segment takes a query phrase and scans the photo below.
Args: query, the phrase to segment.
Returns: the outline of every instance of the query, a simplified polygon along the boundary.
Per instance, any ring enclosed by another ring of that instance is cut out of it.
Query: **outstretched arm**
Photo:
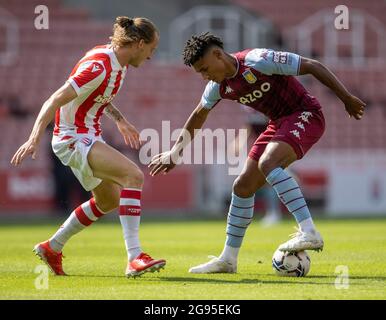
[[[11,163],[16,166],[20,164],[28,155],[32,154],[32,159],[36,159],[37,149],[38,145],[43,134],[45,130],[48,125],[53,119],[55,115],[56,110],[65,105],[77,97],[77,93],[69,83],[66,83],[53,94],[51,96],[43,105],[38,115],[29,138],[16,152],[12,158]]]
[[[171,151],[165,152],[154,156],[149,166],[151,168],[150,175],[154,176],[160,173],[165,173],[169,171],[174,168],[179,157],[181,157],[182,153],[184,149],[194,138],[197,129],[201,129],[206,120],[209,113],[211,109],[204,108],[200,103],[192,113],[186,122],[182,131]]]
[[[120,111],[111,103],[109,103],[104,110],[104,113],[111,119],[116,122],[118,122],[123,119],[124,119],[124,117]]]
[[[312,75],[322,83],[331,89],[344,104],[345,108],[351,118],[352,115],[355,119],[360,120],[364,113],[364,108],[366,104],[358,98],[350,93],[346,88],[334,74],[324,65],[320,62],[315,60],[302,57],[299,71],[299,75],[310,74]]]
[[[111,119],[115,121],[118,129],[122,135],[126,144],[131,146],[132,148],[139,149],[140,145],[139,133],[135,127],[127,121],[120,111],[111,103],[109,103],[104,110],[104,113]]]

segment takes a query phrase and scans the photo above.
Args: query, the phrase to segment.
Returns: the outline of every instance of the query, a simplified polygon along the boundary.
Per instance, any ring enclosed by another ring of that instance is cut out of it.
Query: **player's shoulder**
[[[252,48],[254,49],[250,49],[246,50],[245,57],[245,62],[248,66],[248,64],[253,65],[260,62],[268,62],[270,58],[271,55],[273,54],[274,50],[265,48]]]
[[[105,64],[104,64],[102,60],[95,59],[92,59],[88,60],[81,60],[74,69],[71,75],[71,76],[78,75],[81,73],[84,74],[88,74],[86,73],[92,74],[95,76],[103,76],[106,72]]]
[[[104,69],[106,66],[108,62],[110,65],[111,58],[110,58],[112,51],[112,50],[109,45],[99,45],[94,47],[88,51],[86,53],[81,59],[79,62],[86,65],[95,62],[99,63]]]
[[[97,77],[104,78],[107,72],[106,69],[107,64],[105,55],[98,51],[95,51],[94,48],[85,53],[87,54],[81,58],[71,72],[70,77],[77,77],[90,78],[94,79]]]
[[[245,58],[252,49],[253,51],[253,48],[247,48],[249,49],[244,49],[240,51],[231,53],[231,55],[235,57],[239,60],[244,60]]]
[[[112,50],[110,46],[111,45],[97,45],[86,52],[85,57],[89,56],[94,55],[100,54],[101,56],[108,55],[110,54]]]

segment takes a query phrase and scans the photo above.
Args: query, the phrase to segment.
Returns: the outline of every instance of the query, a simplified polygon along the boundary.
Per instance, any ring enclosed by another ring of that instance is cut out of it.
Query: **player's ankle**
[[[231,265],[237,265],[237,258],[223,257],[219,256],[221,257],[218,258],[219,260]]]
[[[233,264],[237,264],[237,259],[239,252],[240,248],[236,248],[226,245],[225,246],[223,252],[222,251],[219,257],[220,260]]]
[[[137,247],[138,248],[132,248],[128,249],[128,258],[129,262],[130,262],[137,258],[142,252],[141,248]]]
[[[64,245],[60,243],[55,239],[50,239],[48,242],[48,244],[51,249],[52,250],[56,253],[60,253],[62,250]]]
[[[311,217],[308,218],[299,222],[299,227],[302,232],[315,234],[316,232],[316,228]]]

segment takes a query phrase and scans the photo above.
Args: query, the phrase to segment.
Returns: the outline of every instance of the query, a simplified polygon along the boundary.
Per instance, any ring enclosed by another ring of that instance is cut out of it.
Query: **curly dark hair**
[[[217,46],[223,49],[223,43],[221,39],[210,33],[206,32],[199,35],[193,35],[186,43],[185,47],[183,51],[183,57],[185,65],[191,66],[201,58],[206,52],[209,48],[213,46]]]

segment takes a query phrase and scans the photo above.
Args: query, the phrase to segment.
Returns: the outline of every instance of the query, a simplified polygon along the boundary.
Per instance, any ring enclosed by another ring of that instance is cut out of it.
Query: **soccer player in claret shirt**
[[[35,159],[39,142],[47,126],[55,116],[55,125],[52,141],[53,151],[63,164],[70,167],[82,186],[88,191],[92,191],[93,197],[75,209],[61,227],[50,239],[35,246],[34,251],[51,269],[57,275],[65,275],[62,265],[62,250],[66,242],[74,235],[87,227],[104,215],[118,207],[128,256],[126,275],[135,277],[147,272],[157,271],[165,265],[165,260],[155,260],[141,250],[138,234],[141,210],[141,191],[144,179],[143,174],[137,165],[115,149],[105,143],[101,136],[100,119],[103,113],[113,119],[126,144],[138,150],[140,146],[139,133],[133,125],[129,123],[121,113],[111,102],[120,89],[129,66],[138,67],[145,61],[151,58],[158,44],[159,34],[154,24],[146,18],[117,17],[110,44],[95,47],[87,53],[74,68],[67,82],[45,102],[36,120],[29,138],[17,151],[10,162],[18,166],[29,154]]]
[[[329,69],[319,62],[293,53],[254,48],[230,54],[223,50],[223,43],[221,39],[209,33],[205,33],[198,36],[192,36],[185,46],[183,54],[185,64],[194,68],[205,80],[209,80],[200,102],[185,124],[183,132],[171,150],[155,156],[150,164],[152,175],[169,172],[175,165],[176,161],[189,141],[184,135],[187,131],[193,138],[195,129],[201,128],[211,110],[223,99],[233,100],[262,112],[270,119],[267,128],[257,139],[251,149],[243,170],[234,182],[231,203],[227,221],[226,240],[223,252],[208,262],[190,269],[191,273],[214,273],[219,272],[232,273],[237,271],[237,258],[245,232],[252,219],[254,203],[254,195],[257,189],[261,188],[266,182],[273,187],[282,202],[295,218],[299,226],[298,231],[293,238],[279,246],[280,251],[295,252],[305,250],[322,250],[324,245],[322,237],[316,229],[299,185],[286,169],[293,162],[302,158],[321,137],[325,128],[325,122],[320,105],[316,98],[310,95],[294,76],[310,74],[332,90],[343,103],[349,116],[359,120],[363,116],[365,103],[351,94]]]

